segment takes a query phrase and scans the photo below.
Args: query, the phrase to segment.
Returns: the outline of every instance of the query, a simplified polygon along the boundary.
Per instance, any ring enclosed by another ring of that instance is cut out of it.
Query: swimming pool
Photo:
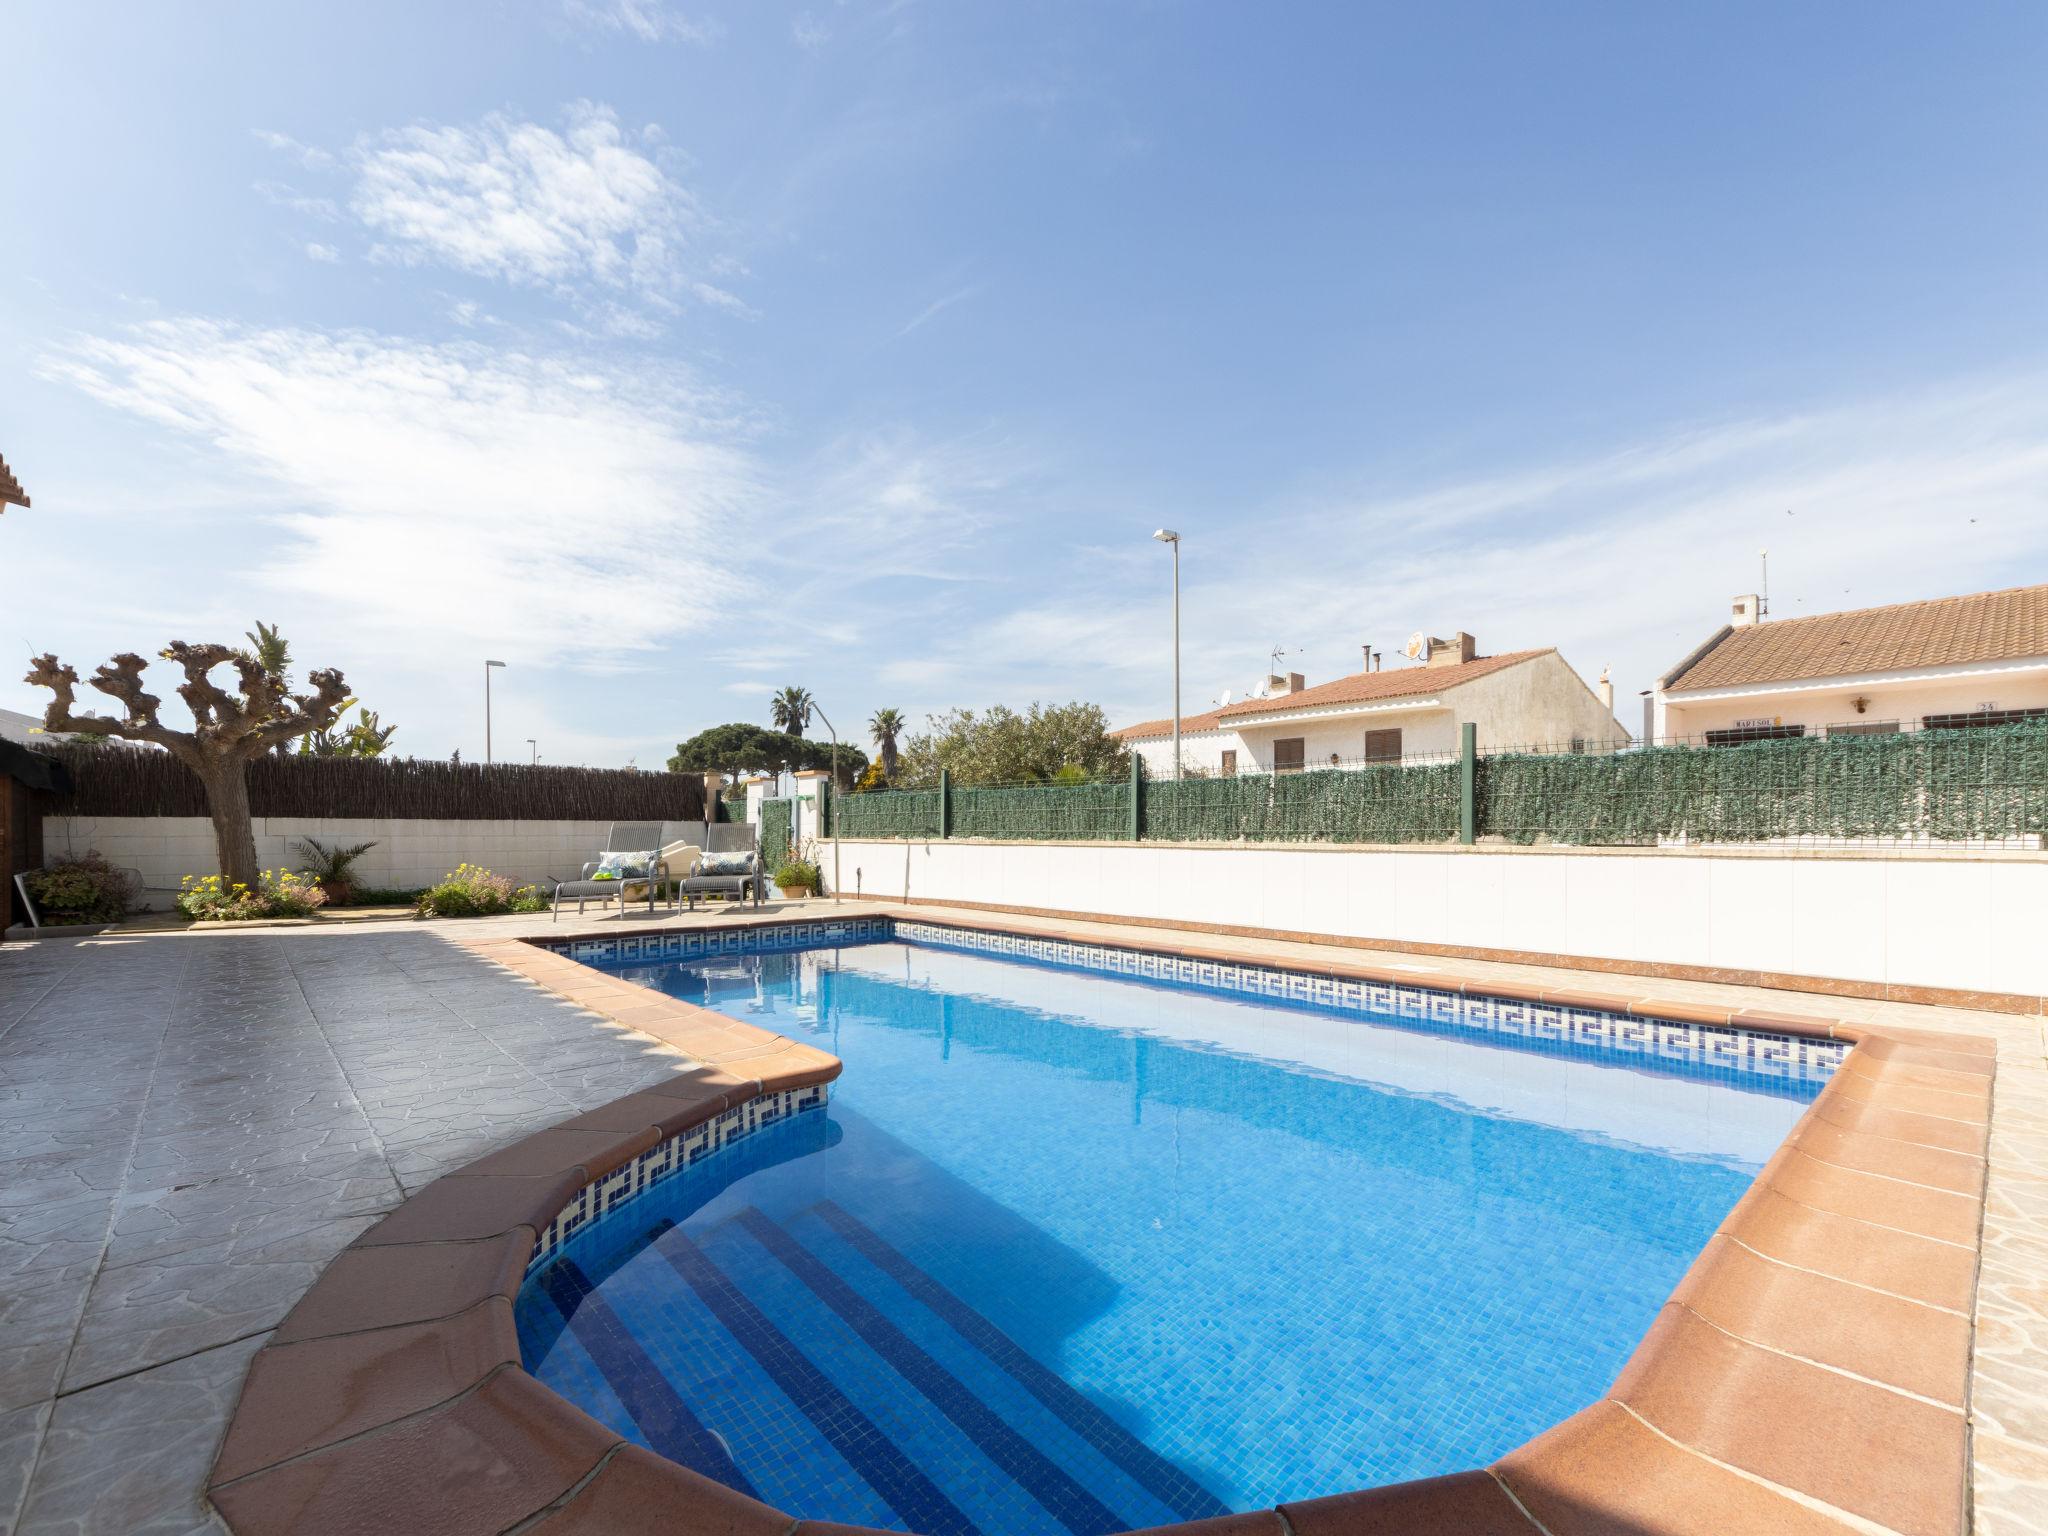
[[[1701,1246],[1841,1058],[1839,1045],[1358,983],[875,921],[825,945],[787,934],[670,960],[655,939],[571,951],[610,972],[830,1050],[847,1064],[829,1106],[769,1123],[548,1246],[534,1263],[517,1308],[525,1363],[542,1381],[629,1437],[802,1517],[931,1532],[1098,1532],[1157,1524],[1483,1464],[1600,1395]]]

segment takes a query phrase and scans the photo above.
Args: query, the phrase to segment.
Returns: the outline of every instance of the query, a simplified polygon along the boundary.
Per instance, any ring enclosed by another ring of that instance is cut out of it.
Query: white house
[[[1887,733],[1932,728],[1988,725],[2048,715],[2048,584],[1778,621],[1767,621],[1754,594],[1734,598],[1732,620],[1664,676],[1653,695],[1657,739],[1697,739],[1713,745],[1800,736]]]
[[[1219,775],[1391,762],[1457,752],[1461,723],[1473,722],[1480,751],[1525,747],[1606,752],[1628,744],[1630,735],[1613,718],[1611,686],[1603,680],[1596,695],[1554,648],[1479,656],[1472,636],[1460,631],[1448,640],[1430,640],[1420,665],[1362,672],[1310,688],[1300,673],[1269,678],[1264,694],[1182,719],[1182,764],[1189,773]],[[1154,777],[1170,777],[1173,771],[1172,719],[1133,725],[1112,733],[1141,756]]]

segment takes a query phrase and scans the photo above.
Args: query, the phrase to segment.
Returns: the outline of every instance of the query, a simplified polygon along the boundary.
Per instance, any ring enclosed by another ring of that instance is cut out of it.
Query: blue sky
[[[671,6],[651,0],[538,0],[525,5],[10,6],[0,118],[0,448],[37,503],[0,516],[4,640],[90,668],[111,653],[282,622],[303,665],[339,665],[412,753],[482,755],[481,659],[498,656],[498,754],[647,766],[706,724],[764,717],[775,685],[806,684],[848,735],[873,711],[1091,698],[1125,721],[1170,707],[1165,522],[1184,532],[1186,708],[1254,683],[1276,645],[1314,682],[1357,668],[1360,645],[1465,627],[1490,651],[1556,644],[1590,680],[1607,664],[1625,700],[1712,630],[1769,547],[1776,616],[2048,580],[2048,213],[2047,12],[2034,5],[1329,5],[828,3]],[[41,708],[9,666],[0,705]]]

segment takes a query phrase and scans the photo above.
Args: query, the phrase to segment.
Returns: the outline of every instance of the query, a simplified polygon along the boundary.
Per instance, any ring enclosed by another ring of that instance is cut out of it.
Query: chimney
[[[1732,602],[1731,626],[1738,628],[1753,626],[1761,622],[1761,602],[1758,594],[1743,594],[1735,597]]]
[[[1267,695],[1273,697],[1286,696],[1302,691],[1305,686],[1304,674],[1294,672],[1285,675],[1277,674],[1270,674],[1267,680]]]
[[[1611,715],[1614,708],[1614,691],[1608,668],[1604,667],[1597,684],[1597,694],[1605,711]]]
[[[1463,631],[1456,631],[1450,639],[1431,637],[1427,665],[1433,667],[1453,666],[1472,661],[1476,656],[1476,642],[1473,636]]]

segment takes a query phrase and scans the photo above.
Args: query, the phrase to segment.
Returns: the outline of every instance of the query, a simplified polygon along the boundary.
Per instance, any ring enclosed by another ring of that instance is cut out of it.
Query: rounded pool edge
[[[1994,1054],[1989,1039],[1860,1026],[1818,1017],[1553,991],[1540,997],[1649,1017],[1846,1041],[1851,1051],[1701,1252],[1605,1397],[1487,1467],[1159,1530],[1310,1536],[1373,1530],[1574,1531],[1595,1511],[1645,1530],[1849,1527],[1828,1509],[1903,1531],[1963,1530],[1968,1459],[1964,1416]],[[826,1091],[841,1065],[827,1053],[598,973],[534,942],[507,940],[467,946],[566,999],[661,1039],[697,1061],[669,1079],[524,1138],[425,1186],[334,1259],[254,1358],[207,1487],[236,1536],[397,1529],[560,1536],[715,1528],[741,1535],[847,1529],[788,1516],[627,1442],[537,1381],[521,1366],[512,1303],[545,1232],[621,1170],[733,1112]],[[1847,1426],[1875,1427],[1889,1454],[1880,1459],[1854,1453]],[[1516,998],[1518,989],[1464,983],[1463,991]]]

